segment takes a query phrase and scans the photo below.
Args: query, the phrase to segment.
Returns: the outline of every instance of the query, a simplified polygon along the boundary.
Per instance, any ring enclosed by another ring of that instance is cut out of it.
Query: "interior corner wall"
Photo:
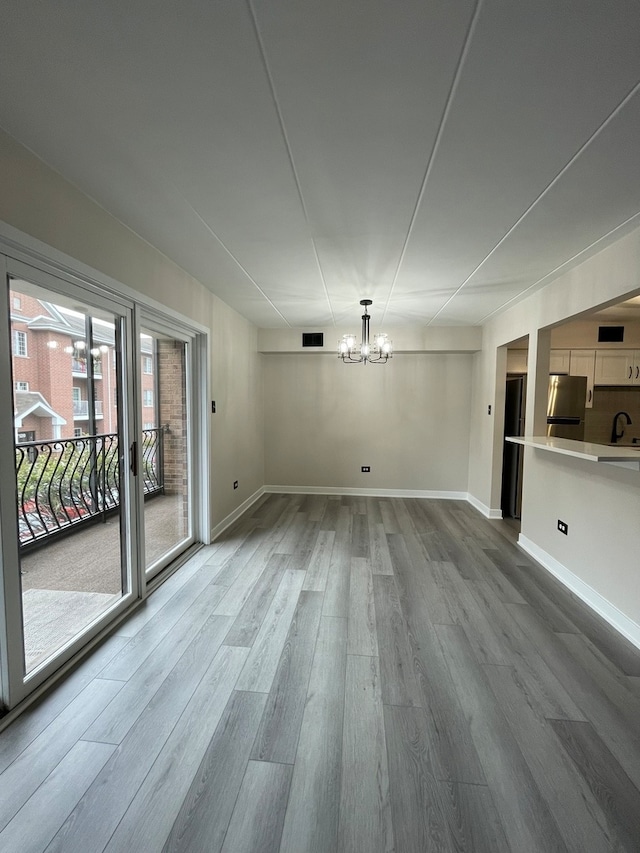
[[[609,615],[619,615],[618,624],[630,626],[634,641],[640,644],[640,582],[638,578],[638,555],[640,551],[640,473],[600,463],[590,463],[526,447],[524,466],[521,537],[535,549],[540,560],[588,597],[595,606],[606,602]],[[587,260],[484,325],[483,350],[475,356],[474,381],[477,386],[472,409],[472,448],[469,473],[469,492],[477,501],[499,509],[502,441],[486,416],[486,405],[500,398],[505,372],[496,370],[500,347],[526,335],[535,342],[541,330],[609,302],[618,301],[640,291],[640,230],[636,230]],[[558,518],[569,524],[569,536],[561,535],[556,528]],[[528,384],[536,380],[535,371]]]
[[[263,354],[265,414],[265,478],[267,485],[324,488],[467,492],[472,368],[472,354],[399,353],[385,365],[345,364],[325,354]],[[361,473],[361,466],[370,466],[371,473]]]
[[[211,493],[211,526],[215,527],[264,483],[262,424],[262,390],[256,328],[210,293],[205,287],[73,186],[5,133],[0,130],[0,220],[143,295],[203,325],[209,325],[211,332],[211,365],[212,387],[222,406],[212,422],[210,489]],[[233,480],[239,480],[239,490],[233,490]]]
[[[211,415],[212,472],[210,486],[210,497],[214,525],[224,520],[240,505],[252,497],[264,484],[264,466],[262,362],[257,349],[257,328],[215,297],[211,322],[212,336],[211,395],[216,404],[216,413]],[[239,488],[232,487],[236,480]]]

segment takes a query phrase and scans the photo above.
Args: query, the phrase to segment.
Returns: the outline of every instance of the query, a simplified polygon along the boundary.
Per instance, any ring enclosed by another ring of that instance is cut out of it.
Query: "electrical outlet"
[[[487,414],[490,415],[491,415],[492,411],[492,407],[491,404],[489,404]]]
[[[568,524],[562,520],[558,519],[557,523],[557,527],[558,531],[559,531],[565,535],[568,535]]]
[[[216,403],[217,402],[213,401],[211,403],[211,411],[212,413],[216,413]]]
[[[369,473],[371,469],[370,470],[370,466],[362,466],[361,468],[361,472],[364,473]]]
[[[238,480],[235,480],[233,486],[234,490],[238,488],[239,483]]]

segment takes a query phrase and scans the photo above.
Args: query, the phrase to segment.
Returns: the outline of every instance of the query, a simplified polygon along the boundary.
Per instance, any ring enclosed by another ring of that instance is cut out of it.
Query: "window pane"
[[[145,329],[140,339],[140,347],[144,365],[147,358],[151,364],[151,370],[143,370],[142,378],[143,392],[143,460],[145,483],[145,497],[144,514],[146,569],[151,574],[158,570],[164,560],[191,539],[192,533],[190,498],[189,431],[187,377],[187,343]]]
[[[13,373],[25,377],[14,382],[14,426],[25,669],[26,674],[58,652],[116,604],[130,588],[121,539],[121,514],[119,456],[120,429],[115,407],[111,404],[121,373],[109,357],[104,360],[104,371],[98,374],[93,370],[96,355],[114,349],[119,318],[107,312],[80,313],[70,300],[25,281],[11,281],[11,298],[21,302],[21,318],[10,325],[43,317],[44,321],[30,329],[32,354],[26,361],[27,335],[20,329],[11,328],[14,346]]]

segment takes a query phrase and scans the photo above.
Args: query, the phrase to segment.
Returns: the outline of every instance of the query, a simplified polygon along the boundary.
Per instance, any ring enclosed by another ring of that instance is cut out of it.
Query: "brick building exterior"
[[[115,361],[115,340],[113,328],[102,322],[93,322],[92,341],[87,342],[84,317],[64,310],[53,304],[15,290],[10,290],[10,302],[15,440],[20,443],[36,440],[66,439],[94,433],[98,435],[117,432],[117,379]],[[156,367],[152,339],[145,336],[141,341],[143,429],[156,427]],[[89,377],[92,368],[93,372],[95,427],[91,429],[89,409]]]

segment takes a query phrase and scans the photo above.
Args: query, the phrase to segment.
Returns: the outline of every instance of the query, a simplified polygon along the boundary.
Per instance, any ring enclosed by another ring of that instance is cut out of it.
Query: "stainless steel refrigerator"
[[[587,378],[582,376],[550,375],[547,415],[547,435],[552,436],[583,441],[585,425],[585,407]]]
[[[547,435],[580,440],[584,440],[585,401],[587,377],[577,377],[564,375],[550,375],[547,414]],[[521,510],[524,447],[504,441],[503,460],[501,506],[503,517],[521,518]],[[527,375],[508,375],[506,382],[504,436],[524,436],[526,385]]]

